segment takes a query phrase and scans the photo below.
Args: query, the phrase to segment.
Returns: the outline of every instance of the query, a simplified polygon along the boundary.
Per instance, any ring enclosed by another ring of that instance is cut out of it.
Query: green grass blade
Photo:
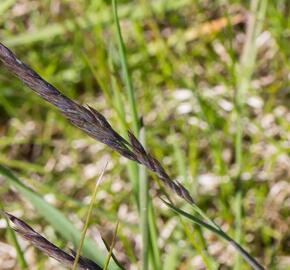
[[[140,214],[140,228],[142,236],[142,270],[147,270],[149,263],[149,256],[148,247],[150,246],[151,251],[153,258],[153,264],[155,264],[155,268],[159,266],[159,262],[158,251],[156,254],[157,244],[157,239],[153,238],[149,241],[148,232],[152,236],[154,236],[154,226],[149,226],[149,215],[152,215],[153,211],[149,211],[149,209],[153,204],[149,204],[148,195],[148,182],[145,168],[139,167],[135,165],[131,170],[131,177],[137,177],[138,181],[138,190],[137,188],[139,206]],[[141,140],[144,145],[145,141],[145,134],[139,134],[140,130],[140,124],[137,111],[137,107],[135,99],[132,81],[130,76],[129,71],[126,54],[126,51],[122,36],[117,9],[117,5],[116,0],[112,0],[113,13],[116,31],[116,35],[119,53],[123,76],[127,92],[127,97],[129,101],[130,112],[132,119],[133,129],[136,136]]]
[[[116,0],[112,0],[113,13],[116,30],[116,34],[119,52],[121,65],[122,69],[123,77],[125,84],[129,101],[130,110],[132,119],[133,129],[136,136],[138,137],[140,126],[138,117],[136,101],[135,100],[132,82],[129,72],[126,54],[126,51],[122,36],[117,9],[117,5]]]
[[[152,203],[153,202],[149,201],[149,206],[148,210],[149,210],[148,222],[150,237],[150,250],[152,258],[153,269],[159,270],[163,268],[161,266],[160,251],[157,242],[158,242],[157,227],[156,223],[156,219]]]
[[[174,211],[179,214],[189,219],[193,222],[209,230],[218,236],[222,238],[235,248],[235,249],[247,262],[254,270],[264,270],[264,267],[259,264],[253,257],[236,242],[224,232],[221,230],[216,228],[216,227],[211,225],[192,215],[180,209],[179,209],[172,204],[162,199],[163,202]]]
[[[122,98],[122,93],[118,86],[116,78],[112,74],[111,78],[112,83],[112,87],[114,106],[121,129],[121,135],[125,137],[128,137],[127,132],[128,128],[126,123],[126,119],[123,101]],[[126,164],[128,173],[132,186],[136,202],[139,206],[138,196],[139,184],[138,177],[139,179],[138,165],[134,162],[129,160]],[[113,49],[111,45],[110,49],[109,60],[109,65],[112,72],[112,73],[116,72],[115,68],[113,64]]]
[[[17,0],[8,0],[4,1],[1,3],[0,4],[0,14],[2,14],[8,10]]]
[[[33,191],[24,185],[12,172],[0,164],[0,174],[5,177],[9,184],[17,189],[24,197],[30,201],[37,210],[52,226],[63,238],[74,243],[75,247],[79,243],[80,237],[80,233],[62,213],[58,210],[52,206],[47,203],[43,198]],[[92,240],[86,239],[84,244],[83,251],[84,255],[89,258],[93,260],[100,265],[104,265],[105,261],[105,256],[104,252],[99,249]],[[120,268],[114,264],[108,269],[116,270]]]
[[[142,237],[142,265],[141,269],[144,270],[148,269],[149,259],[148,253],[149,249],[149,232],[148,211],[148,205],[149,207],[148,198],[149,194],[148,189],[149,188],[148,183],[148,179],[147,172],[146,168],[142,167],[139,167],[139,195],[140,217],[140,229]],[[140,132],[140,141],[143,145],[145,148],[145,131],[143,127]]]
[[[178,258],[179,256],[177,246],[173,245],[171,245],[169,249],[168,255],[167,253],[164,260],[164,269],[169,270],[174,270],[178,268],[179,258]]]
[[[118,220],[114,233],[112,243],[110,247],[106,262],[104,267],[103,270],[107,270],[109,265],[110,260],[113,254],[113,249],[115,245],[117,233],[118,233],[119,222]]]
[[[89,222],[91,218],[94,204],[96,199],[97,191],[103,176],[106,168],[107,166],[107,162],[99,177],[95,185],[95,186],[92,197],[89,207],[85,223],[83,230],[81,234],[80,243],[77,250],[72,270],[77,270],[77,267],[78,263],[84,243],[86,235],[87,229],[88,231]]]

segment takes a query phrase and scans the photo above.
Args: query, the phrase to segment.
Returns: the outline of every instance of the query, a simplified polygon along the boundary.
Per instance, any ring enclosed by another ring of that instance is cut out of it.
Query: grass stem
[[[140,218],[140,229],[142,237],[142,265],[141,269],[143,270],[147,270],[148,268],[148,255],[149,241],[148,208],[148,195],[149,197],[148,190],[148,185],[147,172],[145,168],[140,166],[139,171],[139,196]],[[145,131],[143,127],[140,131],[140,141],[143,145],[145,148]]]
[[[112,0],[113,13],[117,36],[116,34],[117,40],[122,70],[124,80],[127,92],[127,96],[128,96],[131,115],[133,121],[132,122],[134,130],[135,135],[138,136],[140,127],[138,116],[136,103],[135,101],[133,87],[131,78],[129,74],[129,72],[126,55],[126,51],[122,36],[117,10],[117,5],[116,0]]]
[[[115,229],[113,238],[112,243],[109,250],[109,254],[108,254],[106,262],[104,267],[103,270],[107,270],[109,265],[110,259],[112,257],[113,253],[113,249],[115,245],[117,233],[118,233],[119,221],[118,221]]]
[[[79,259],[81,255],[81,251],[83,246],[87,230],[89,225],[89,221],[90,221],[94,205],[97,193],[98,187],[100,184],[107,166],[107,162],[99,177],[97,181],[96,182],[95,187],[93,192],[91,201],[89,207],[85,223],[83,230],[81,234],[80,242],[77,250],[72,270],[77,270],[78,262]]]

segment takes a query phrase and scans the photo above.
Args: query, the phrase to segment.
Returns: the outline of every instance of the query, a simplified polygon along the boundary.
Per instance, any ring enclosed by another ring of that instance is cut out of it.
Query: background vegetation
[[[111,3],[107,1],[49,1],[7,0],[0,3],[0,40],[47,80],[68,96],[82,104],[88,104],[104,114],[115,129],[123,135],[128,128],[138,134],[140,128],[138,118],[142,116],[144,124],[141,139],[148,149],[167,169],[173,179],[177,179],[189,189],[199,207],[228,233],[238,241],[268,269],[289,269],[290,262],[289,249],[290,160],[289,156],[290,138],[289,38],[290,34],[289,4],[288,0],[270,1],[201,1],[188,0],[172,1],[118,1],[118,10],[127,59],[128,74],[124,73],[126,63],[122,62]],[[65,216],[81,232],[96,181],[107,161],[108,165],[96,196],[96,205],[91,216],[88,234],[100,249],[104,249],[100,235],[111,244],[117,220],[120,221],[114,253],[126,269],[147,268],[146,261],[151,269],[249,269],[246,263],[235,256],[235,252],[226,242],[180,218],[160,201],[159,197],[163,192],[155,178],[73,127],[51,105],[47,104],[0,66],[0,164],[10,169],[25,185],[30,187]],[[30,199],[5,177],[0,177],[0,203],[5,210],[24,220],[58,246],[66,248],[72,247],[72,243],[56,227],[59,220],[48,222],[51,212],[40,207],[38,202]],[[0,218],[0,269],[18,269],[19,261],[5,219]],[[28,242],[18,239],[29,269],[59,269],[60,265],[29,246]],[[140,221],[145,220],[138,213],[138,197],[146,187],[145,179],[149,180],[149,221],[150,240],[144,254],[144,226],[140,228]],[[192,209],[168,191],[177,206],[193,214]],[[129,76],[136,103],[130,97],[130,81]],[[249,31],[249,25],[253,26],[254,31]]]

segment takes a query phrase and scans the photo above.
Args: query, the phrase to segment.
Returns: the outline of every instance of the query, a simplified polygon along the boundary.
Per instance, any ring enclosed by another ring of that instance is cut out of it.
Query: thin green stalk
[[[145,168],[132,164],[129,168],[130,178],[139,179],[137,189],[138,200],[140,215],[140,226],[142,237],[142,270],[148,270],[148,265],[149,259],[148,246],[151,249],[153,257],[153,262],[159,266],[159,252],[156,253],[157,245],[157,239],[152,238],[155,234],[155,226],[149,226],[148,218],[154,219],[152,215],[153,211],[148,210],[153,206],[149,204],[148,195],[148,182]],[[136,101],[135,100],[132,81],[130,76],[129,71],[126,55],[126,49],[123,41],[117,10],[117,5],[116,0],[112,0],[113,13],[115,24],[117,41],[123,77],[127,91],[127,95],[129,102],[130,113],[132,118],[133,130],[137,137],[141,136],[141,138],[146,135],[139,134],[140,130],[140,122],[138,117]],[[149,242],[148,231],[151,237]],[[145,137],[142,138],[145,140]]]
[[[72,270],[77,270],[77,267],[79,259],[81,255],[81,253],[85,238],[87,230],[89,225],[89,221],[90,221],[94,205],[96,198],[97,190],[100,183],[103,177],[107,164],[106,164],[99,177],[95,185],[94,191],[92,197],[89,207],[87,215],[85,224],[83,230],[81,234],[80,242],[77,250]]]
[[[107,258],[105,265],[103,269],[103,270],[107,270],[108,266],[109,266],[110,258],[112,257],[113,253],[113,249],[115,245],[117,233],[118,233],[119,221],[118,221],[114,232],[112,244],[111,244],[109,252]]]
[[[256,44],[256,39],[261,30],[266,10],[267,0],[253,0],[251,3],[251,13],[246,35],[246,39],[240,63],[237,72],[237,90],[235,100],[236,124],[235,149],[235,155],[237,171],[236,182],[235,209],[235,219],[236,223],[235,236],[237,243],[241,243],[242,231],[242,199],[243,195],[242,192],[241,179],[240,181],[243,164],[243,155],[242,144],[243,132],[242,119],[244,112],[244,106],[247,93],[250,87],[251,76],[253,75],[256,58],[257,49]],[[240,256],[236,256],[235,269],[240,270],[241,268]]]
[[[115,24],[117,36],[117,41],[118,45],[121,64],[123,76],[127,92],[132,120],[135,135],[138,137],[140,126],[138,116],[136,103],[135,101],[133,87],[131,78],[129,74],[129,72],[126,55],[126,51],[121,32],[120,25],[118,17],[116,0],[112,0],[113,13]]]
[[[139,196],[140,218],[140,229],[142,237],[142,265],[141,269],[143,270],[147,270],[148,268],[148,260],[149,256],[148,255],[149,240],[148,209],[148,198],[149,194],[148,189],[148,180],[147,171],[145,167],[139,167]],[[143,127],[140,131],[140,141],[145,148],[145,130]]]
[[[114,21],[116,30],[116,36],[122,72],[128,99],[129,103],[130,113],[132,118],[132,122],[134,134],[138,137],[140,128],[136,104],[134,94],[132,82],[129,72],[126,55],[125,45],[124,44],[120,27],[119,19],[117,9],[117,4],[115,0],[112,0],[112,4]],[[134,187],[135,195],[138,201],[139,193],[138,181],[139,175],[139,170],[136,164],[129,161],[128,169],[130,180],[134,183]],[[125,122],[125,114],[121,105],[120,112],[124,112],[123,113],[122,117]],[[116,96],[119,101],[119,106],[121,103],[120,96]],[[127,132],[125,129],[124,132],[127,137]]]
[[[123,105],[121,94],[118,88],[118,86],[116,80],[114,76],[112,76],[112,85],[114,97],[114,101],[116,108],[117,116],[121,126],[121,132],[122,136],[126,137],[127,135],[127,131],[128,129],[126,125],[126,121],[124,107],[124,103]],[[138,174],[139,174],[138,170],[138,166],[135,162],[131,161],[128,161],[126,165],[129,176],[130,182],[131,180],[134,195],[138,205],[138,198],[139,184],[138,177],[139,179]],[[113,64],[112,67],[113,69]]]
[[[149,205],[148,209],[149,213],[148,220],[149,225],[150,243],[150,250],[152,258],[153,269],[158,270],[162,269],[161,265],[160,252],[157,244],[158,240],[157,229],[154,209],[153,208],[152,201],[149,201]]]

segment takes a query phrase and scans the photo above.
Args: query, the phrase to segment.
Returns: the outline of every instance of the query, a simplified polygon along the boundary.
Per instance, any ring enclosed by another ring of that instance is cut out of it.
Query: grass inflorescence
[[[69,254],[56,246],[50,242],[44,237],[35,231],[26,223],[20,219],[8,213],[4,213],[9,219],[12,223],[16,232],[22,237],[31,243],[35,247],[48,256],[58,261],[63,265],[71,268],[74,264],[75,260],[75,253]],[[79,257],[76,263],[77,269],[84,270],[99,270],[103,269],[94,262],[87,258],[80,256]]]
[[[147,153],[136,137],[128,130],[128,134],[130,142],[127,141],[114,130],[103,115],[91,107],[87,108],[76,103],[64,95],[53,86],[40,77],[38,74],[26,65],[21,62],[9,49],[2,44],[0,44],[0,59],[5,66],[16,76],[40,96],[60,110],[61,113],[74,125],[95,139],[105,144],[125,157],[131,160],[143,165],[156,174],[161,181],[180,197],[193,204],[193,200],[190,194],[182,184],[174,182],[168,175],[158,160],[157,160]]]
[[[195,204],[193,199],[186,188],[181,184],[172,180],[166,172],[158,160],[149,155],[142,145],[134,135],[129,130],[128,135],[130,143],[123,138],[113,129],[104,116],[94,109],[90,107],[86,108],[76,103],[64,95],[54,87],[43,79],[34,71],[26,65],[21,62],[7,47],[0,43],[0,59],[5,66],[16,76],[40,96],[59,109],[66,118],[74,125],[79,128],[92,137],[105,144],[125,157],[131,160],[143,165],[156,174],[161,181],[174,193],[187,202],[192,205],[196,212],[202,216],[208,223],[201,222],[197,222],[198,225],[204,226],[225,239],[236,248],[236,249],[249,263],[255,269],[264,269],[263,267],[232,239],[225,234],[219,226],[208,218],[204,212]]]

